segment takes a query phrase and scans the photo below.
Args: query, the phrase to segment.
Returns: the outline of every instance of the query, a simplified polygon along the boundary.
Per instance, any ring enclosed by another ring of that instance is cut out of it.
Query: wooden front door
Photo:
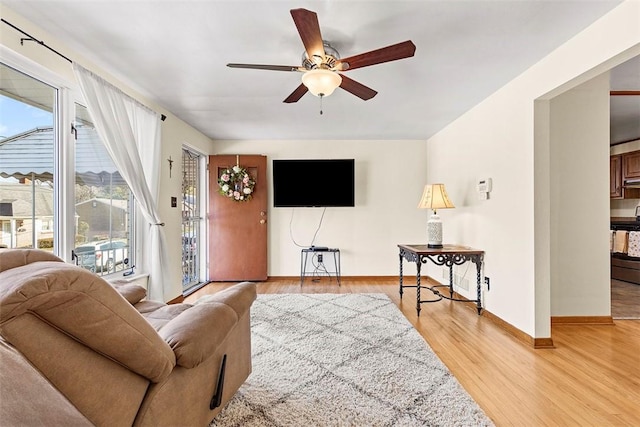
[[[267,201],[266,156],[256,155],[215,155],[209,157],[209,263],[209,279],[213,281],[263,281],[267,279]],[[251,199],[247,201],[236,201],[220,194],[218,180],[226,169],[237,165],[247,170],[255,183]]]

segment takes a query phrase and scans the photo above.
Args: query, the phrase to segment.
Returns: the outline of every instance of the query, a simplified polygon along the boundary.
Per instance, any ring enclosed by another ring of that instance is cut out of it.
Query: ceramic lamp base
[[[442,248],[442,223],[439,216],[434,212],[431,216],[428,221],[427,227],[428,239],[428,248]]]

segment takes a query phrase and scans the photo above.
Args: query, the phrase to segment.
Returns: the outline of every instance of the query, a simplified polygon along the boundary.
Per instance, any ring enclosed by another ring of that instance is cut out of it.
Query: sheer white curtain
[[[161,164],[160,115],[144,106],[103,79],[74,62],[73,69],[97,131],[119,171],[131,189],[145,219],[149,224],[149,240],[144,242],[143,252],[146,256],[149,279],[149,299],[164,301],[164,282],[168,276],[167,271],[168,262],[163,224],[159,216],[157,206]]]

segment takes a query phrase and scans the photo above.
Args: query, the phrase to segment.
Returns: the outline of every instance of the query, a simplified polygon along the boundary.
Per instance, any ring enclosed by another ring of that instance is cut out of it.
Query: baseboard
[[[296,276],[268,276],[266,281],[264,282],[272,282],[283,281],[296,280],[300,280],[300,276],[298,275]]]
[[[613,320],[612,316],[551,316],[551,324],[554,325],[613,325],[615,324]]]
[[[532,347],[536,349],[547,348],[555,348],[552,338],[534,338],[497,316],[483,308],[483,315],[510,335],[524,344]]]
[[[556,348],[553,342],[552,338],[534,338],[533,341],[533,347],[536,349],[551,349]]]

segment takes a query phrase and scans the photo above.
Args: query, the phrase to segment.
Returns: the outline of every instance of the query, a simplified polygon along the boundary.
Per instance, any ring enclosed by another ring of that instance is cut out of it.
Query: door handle
[[[266,220],[265,219],[261,219],[260,222],[260,224],[265,224],[266,222]]]

